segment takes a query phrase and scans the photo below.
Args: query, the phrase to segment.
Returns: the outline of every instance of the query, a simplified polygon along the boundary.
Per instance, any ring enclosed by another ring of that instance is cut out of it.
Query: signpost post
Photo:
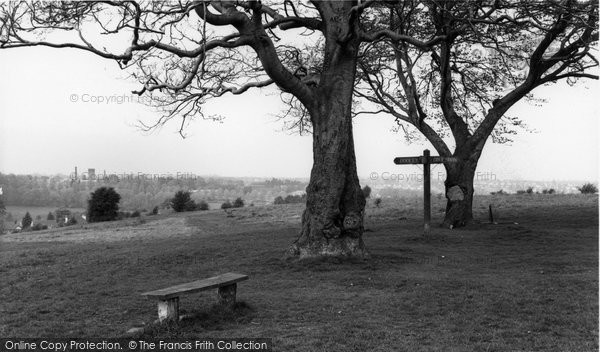
[[[430,234],[431,211],[430,182],[430,165],[449,162],[456,162],[459,160],[455,157],[430,156],[430,151],[427,149],[423,151],[423,156],[419,157],[398,157],[394,159],[394,163],[398,165],[409,164],[423,164],[423,175],[424,185],[423,189],[424,201],[424,235],[426,236]]]

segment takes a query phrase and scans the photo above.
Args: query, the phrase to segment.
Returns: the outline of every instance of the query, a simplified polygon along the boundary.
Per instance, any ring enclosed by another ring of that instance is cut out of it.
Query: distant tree
[[[25,229],[29,228],[31,225],[33,221],[31,216],[29,212],[26,212],[25,216],[22,219],[22,228]]]
[[[204,211],[209,210],[209,205],[206,201],[202,200],[198,202],[196,208],[197,210]]]
[[[87,217],[87,221],[91,223],[92,222],[111,221],[117,219],[118,215],[119,204],[121,197],[112,187],[100,187],[90,194],[90,197],[88,201]]]
[[[225,201],[227,202],[222,203],[221,208],[222,209],[229,209],[233,207],[233,206],[229,200]]]
[[[51,212],[49,212],[47,216],[47,220],[51,221],[55,220],[55,217],[53,213]]]
[[[171,200],[171,206],[173,210],[177,212],[192,211],[196,209],[196,204],[191,198],[191,193],[188,191],[179,190],[181,191],[176,192],[174,197]]]
[[[278,196],[274,199],[274,204],[277,205],[281,204],[285,204],[285,202],[283,198],[284,197]]]
[[[370,196],[372,191],[371,189],[367,184],[364,188],[363,186],[362,192],[363,190],[363,194],[365,198],[366,199],[370,198]]]
[[[594,194],[598,192],[598,188],[593,184],[591,183],[587,183],[582,186],[577,188],[582,194]]]
[[[140,211],[136,210],[135,211],[131,213],[131,217],[139,217],[141,216]]]
[[[6,213],[6,208],[2,197],[0,195],[0,216],[4,216]]]
[[[378,197],[379,198],[376,198],[374,202],[375,206],[379,208],[382,202],[382,199]]]
[[[527,194],[533,194],[533,189],[532,187],[528,187],[526,191]]]
[[[244,206],[244,201],[241,197],[237,197],[239,198],[236,198],[232,206],[232,207],[237,208],[245,207]]]
[[[150,214],[153,215],[157,215],[159,210],[159,207],[157,206],[155,206],[152,210]]]

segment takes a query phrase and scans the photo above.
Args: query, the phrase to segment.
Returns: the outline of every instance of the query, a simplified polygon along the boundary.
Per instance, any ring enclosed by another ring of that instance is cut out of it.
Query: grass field
[[[499,225],[477,223],[467,230],[434,229],[430,239],[421,237],[421,202],[417,199],[385,200],[381,208],[367,207],[365,241],[372,257],[364,262],[331,260],[297,262],[284,259],[284,251],[298,233],[302,206],[296,205],[249,207],[226,212],[219,210],[156,217],[0,236],[0,336],[29,337],[104,337],[123,336],[127,329],[154,321],[156,313],[155,303],[138,295],[143,292],[231,271],[249,274],[250,280],[238,284],[238,299],[243,302],[234,313],[214,310],[215,291],[184,297],[180,309],[196,317],[177,325],[151,329],[146,335],[157,337],[272,337],[275,351],[598,351],[598,196],[579,195],[478,196],[474,207],[478,219],[487,220],[488,203],[493,205]],[[434,220],[441,221],[443,200],[434,198]]]

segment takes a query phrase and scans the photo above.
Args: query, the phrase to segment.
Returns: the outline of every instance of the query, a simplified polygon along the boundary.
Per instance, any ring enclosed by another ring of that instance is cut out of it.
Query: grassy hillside
[[[284,251],[298,233],[302,206],[288,205],[244,208],[226,212],[219,210],[162,216],[22,234],[0,235],[0,297],[0,336],[122,336],[127,329],[156,320],[156,304],[138,295],[143,292],[231,271],[250,275],[250,280],[238,284],[238,299],[244,303],[232,314],[213,310],[216,292],[207,292],[182,298],[181,310],[197,317],[179,325],[154,329],[148,334],[161,337],[273,337],[276,351],[501,351],[524,350],[555,351],[594,351],[598,349],[598,196],[576,195],[479,196],[474,207],[478,218],[486,220],[488,204],[494,204],[498,219],[512,224],[488,225],[481,222],[464,231],[434,228],[432,238],[421,238],[421,202],[417,199],[385,201],[381,208],[367,208],[365,240],[372,257],[363,262],[329,260],[297,262],[284,259]],[[443,199],[434,199],[434,220],[441,221]]]

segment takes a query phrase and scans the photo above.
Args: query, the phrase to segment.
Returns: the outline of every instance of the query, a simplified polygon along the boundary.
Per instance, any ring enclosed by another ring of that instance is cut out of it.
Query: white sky
[[[196,120],[185,129],[189,137],[182,139],[177,133],[179,126],[175,120],[160,131],[147,135],[133,126],[138,118],[150,122],[157,118],[157,114],[144,105],[133,102],[102,104],[80,102],[84,94],[91,96],[130,96],[130,91],[139,87],[135,81],[125,79],[125,75],[114,62],[80,51],[66,49],[26,48],[20,49],[0,50],[0,172],[7,173],[69,174],[76,165],[81,171],[89,168],[112,173],[190,173],[201,175],[285,177],[308,177],[312,163],[311,136],[291,135],[283,130],[283,123],[272,116],[280,110],[279,98],[271,90],[255,91],[243,96],[228,97],[211,106],[211,112],[227,116],[223,122]],[[509,115],[520,115],[537,133],[522,132],[511,146],[487,143],[477,171],[494,173],[498,179],[557,180],[576,180],[595,181],[598,177],[598,83],[588,81],[575,87],[559,84],[538,89],[538,96],[550,100],[539,108],[522,102],[509,111]],[[369,116],[355,119],[355,139],[359,176],[366,177],[373,172],[402,172],[392,161],[394,157],[420,155],[427,143],[406,145],[402,135],[392,132],[393,119],[383,116]],[[77,95],[78,103],[69,101],[72,94]]]

